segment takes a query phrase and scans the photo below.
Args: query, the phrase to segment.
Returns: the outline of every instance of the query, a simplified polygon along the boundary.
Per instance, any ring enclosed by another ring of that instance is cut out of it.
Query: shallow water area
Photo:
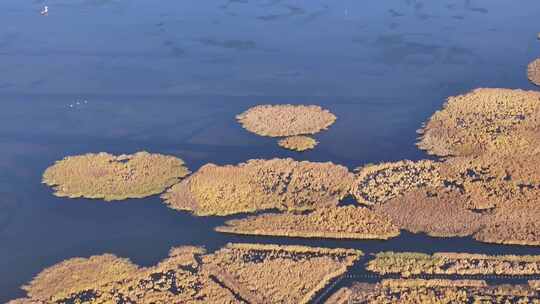
[[[180,157],[193,172],[206,163],[235,164],[254,158],[292,157],[297,160],[328,161],[354,168],[369,163],[430,158],[415,147],[417,129],[449,96],[460,94],[477,87],[499,87],[538,90],[527,78],[526,65],[540,55],[540,44],[537,40],[540,1],[524,0],[518,4],[501,0],[449,0],[432,2],[416,0],[320,1],[211,1],[187,2],[167,0],[156,4],[145,1],[83,0],[0,1],[0,64],[3,73],[0,82],[0,266],[4,275],[0,281],[0,303],[24,295],[19,287],[46,267],[68,258],[108,253],[132,259],[136,264],[151,265],[166,257],[171,246],[202,245],[213,251],[230,242],[250,242],[357,248],[368,254],[383,251],[413,251],[417,252],[456,251],[491,254],[540,254],[540,247],[483,244],[468,238],[441,239],[406,233],[387,241],[334,240],[235,236],[212,231],[230,218],[196,217],[167,208],[157,196],[109,204],[101,200],[57,198],[41,181],[43,170],[65,156],[104,151],[115,154],[128,154],[143,150]],[[318,104],[338,117],[332,127],[314,136],[320,143],[315,150],[300,153],[279,148],[275,140],[249,133],[238,124],[234,116],[258,104]],[[49,16],[43,17],[38,14],[43,5],[49,5]],[[363,273],[356,266],[350,273]]]

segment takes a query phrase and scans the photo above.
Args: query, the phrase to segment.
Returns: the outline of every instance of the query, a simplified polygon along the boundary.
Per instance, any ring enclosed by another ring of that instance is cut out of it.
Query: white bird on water
[[[41,11],[41,15],[48,15],[48,6],[44,6],[43,10]]]

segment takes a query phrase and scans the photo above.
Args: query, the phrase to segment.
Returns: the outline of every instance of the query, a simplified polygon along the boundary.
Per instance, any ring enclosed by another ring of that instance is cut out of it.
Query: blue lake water
[[[198,218],[166,208],[158,197],[114,203],[93,200],[56,198],[40,181],[44,169],[63,156],[92,152],[130,153],[142,150],[177,155],[193,170],[206,163],[233,164],[252,158],[292,157],[299,160],[332,161],[353,168],[373,162],[426,158],[415,146],[417,128],[451,96],[479,87],[537,89],[526,79],[526,65],[540,54],[539,30],[540,0],[471,0],[420,1],[416,0],[257,1],[249,0],[214,1],[70,0],[29,1],[1,0],[0,5],[0,269],[0,303],[25,294],[18,288],[42,269],[66,258],[111,252],[147,266],[165,257],[170,247],[188,244],[202,245],[212,250],[232,241],[300,244],[359,248],[371,253],[381,250],[454,251],[528,254],[540,254],[540,248],[486,245],[466,239],[437,239],[408,234],[391,241],[338,241],[229,236],[216,233],[211,229],[225,220],[218,218]],[[321,145],[307,153],[288,152],[278,147],[275,140],[247,133],[234,120],[235,115],[258,103],[289,103],[318,104],[334,112],[339,119],[329,130],[315,136]],[[49,16],[39,16],[42,6],[49,5]]]

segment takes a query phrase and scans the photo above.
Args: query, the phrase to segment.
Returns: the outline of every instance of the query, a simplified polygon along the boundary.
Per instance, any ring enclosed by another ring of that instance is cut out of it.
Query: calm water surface
[[[165,257],[170,247],[188,244],[201,245],[213,250],[231,241],[277,243],[359,248],[371,253],[381,250],[462,251],[495,253],[540,254],[540,248],[485,245],[466,239],[443,240],[408,234],[391,241],[336,241],[226,236],[211,231],[225,219],[195,217],[166,208],[157,197],[113,203],[80,199],[72,200],[53,197],[50,190],[40,183],[43,169],[66,155],[94,152],[131,153],[141,150],[178,155],[194,170],[206,163],[233,164],[252,158],[290,157],[316,161],[332,161],[353,168],[371,162],[426,158],[425,154],[415,148],[416,130],[448,97],[478,87],[535,88],[526,80],[525,65],[540,54],[540,44],[536,39],[540,9],[539,0],[457,0],[429,1],[409,0],[321,1],[239,0],[221,1],[63,0],[35,1],[1,0],[0,9],[0,303],[25,294],[18,288],[42,269],[67,258],[111,252],[148,266]],[[274,139],[259,137],[240,128],[233,116],[259,103],[315,103],[328,108],[339,117],[335,125],[315,137],[322,143],[313,151],[301,154],[278,149]],[[38,14],[43,5],[49,5],[49,16],[43,17]]]

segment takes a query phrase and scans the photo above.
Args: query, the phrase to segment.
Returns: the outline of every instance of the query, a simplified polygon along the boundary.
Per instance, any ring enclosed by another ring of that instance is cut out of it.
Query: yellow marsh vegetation
[[[540,86],[540,58],[531,62],[528,66],[527,72],[529,80],[533,83]]]
[[[264,303],[306,303],[319,290],[325,287],[331,279],[342,274],[363,254],[356,250],[315,248],[299,246],[288,246],[249,244],[229,244],[214,254],[206,254],[203,248],[188,246],[173,248],[166,259],[154,266],[146,267],[138,267],[128,260],[108,254],[86,258],[76,258],[67,260],[44,270],[24,287],[29,297],[12,301],[11,303],[129,303],[244,303],[234,295],[240,295],[242,299],[260,300]]]
[[[540,298],[538,292],[526,285],[507,285],[489,286],[484,280],[432,280],[410,279],[390,279],[376,284],[362,283],[355,283],[350,287],[346,287],[339,290],[335,295],[331,297],[327,303],[338,304],[355,303],[378,304],[407,304],[430,303],[518,303],[540,303]]]
[[[460,203],[461,195],[455,191],[433,193],[422,190],[417,190],[409,193],[399,198],[393,199],[383,204],[375,205],[374,211],[391,219],[393,224],[403,229],[416,233],[423,232],[431,236],[440,237],[467,236],[474,233],[480,229],[483,218],[481,214],[478,214],[467,209]]]
[[[174,209],[191,211],[196,215],[228,215],[238,213],[246,213],[269,209],[292,210],[310,210],[325,206],[336,206],[341,198],[346,196],[352,183],[353,176],[346,167],[327,162],[321,163],[303,161],[299,162],[292,159],[280,159],[264,160],[256,159],[234,166],[230,165],[222,166],[208,164],[202,167],[195,173],[167,191],[161,196],[169,206]]]
[[[82,291],[98,289],[102,285],[117,281],[122,281],[132,276],[138,272],[139,268],[127,259],[117,257],[110,254],[99,255],[88,258],[75,258],[64,261],[42,271],[27,285],[23,287],[31,298],[56,301],[65,298]]]
[[[485,154],[463,157],[452,157],[441,162],[427,161],[403,161],[366,166],[358,170],[351,192],[355,195],[359,202],[369,205],[377,213],[390,219],[392,224],[412,232],[424,232],[432,236],[445,237],[474,235],[476,239],[486,242],[514,244],[540,245],[539,224],[533,219],[538,216],[540,189],[540,152],[523,154]]]
[[[318,238],[353,239],[388,239],[399,235],[399,229],[391,223],[387,218],[376,214],[368,208],[349,206],[344,207],[339,207],[319,208],[307,214],[284,213],[280,214],[266,214],[248,217],[243,219],[230,220],[225,223],[225,226],[217,227],[216,231],[228,233],[252,235],[284,236],[291,237]]]
[[[294,105],[287,104],[283,105],[261,105],[253,107],[242,113],[236,116],[237,119],[245,129],[251,132],[262,136],[277,137],[281,137],[308,134],[314,134],[326,129],[335,122],[336,116],[328,111],[319,106],[311,105]]]
[[[382,274],[399,274],[406,276],[422,274],[469,275],[533,275],[540,274],[540,256],[492,255],[461,253],[435,253],[432,255],[419,253],[399,252],[384,252],[376,255],[375,259],[371,260],[368,264],[368,270]]]
[[[223,272],[216,277],[226,286],[242,286],[234,290],[244,298],[256,299],[261,303],[309,303],[317,292],[322,289],[334,278],[343,274],[362,255],[361,251],[349,249],[338,249],[316,248],[301,246],[288,246],[249,244],[231,244],[215,253],[204,258],[204,263],[212,264]]]
[[[124,155],[116,156],[106,153],[89,154],[66,157],[45,170],[43,177],[43,182],[54,189],[56,196],[73,198],[82,197],[96,199],[103,199],[107,201],[120,200],[131,198],[140,198],[160,193],[190,173],[182,160],[172,156],[157,154],[151,154],[147,152],[139,152],[132,155]]]
[[[436,112],[419,132],[421,135],[418,147],[426,151],[430,154],[441,156],[457,156],[478,155],[487,151],[500,154],[515,154],[518,150],[524,153],[535,150],[539,147],[538,140],[530,130],[538,130],[540,102],[540,92],[508,89],[484,89],[475,90],[463,95],[449,97],[442,110]]]
[[[304,151],[313,149],[318,143],[316,140],[308,136],[293,136],[291,137],[287,137],[278,141],[278,145],[286,149],[302,152]]]
[[[540,218],[540,197],[536,197],[525,203],[521,202],[511,202],[496,209],[493,213],[486,215],[485,225],[473,237],[480,241],[490,243],[496,243],[514,245],[527,245],[540,246],[540,223],[538,219]]]
[[[438,163],[428,160],[423,160],[416,162],[405,160],[389,163],[373,164],[358,168],[352,192],[359,203],[370,205],[378,203],[382,203],[388,200],[402,195],[410,191],[421,188],[440,185],[441,181],[438,171]]]

